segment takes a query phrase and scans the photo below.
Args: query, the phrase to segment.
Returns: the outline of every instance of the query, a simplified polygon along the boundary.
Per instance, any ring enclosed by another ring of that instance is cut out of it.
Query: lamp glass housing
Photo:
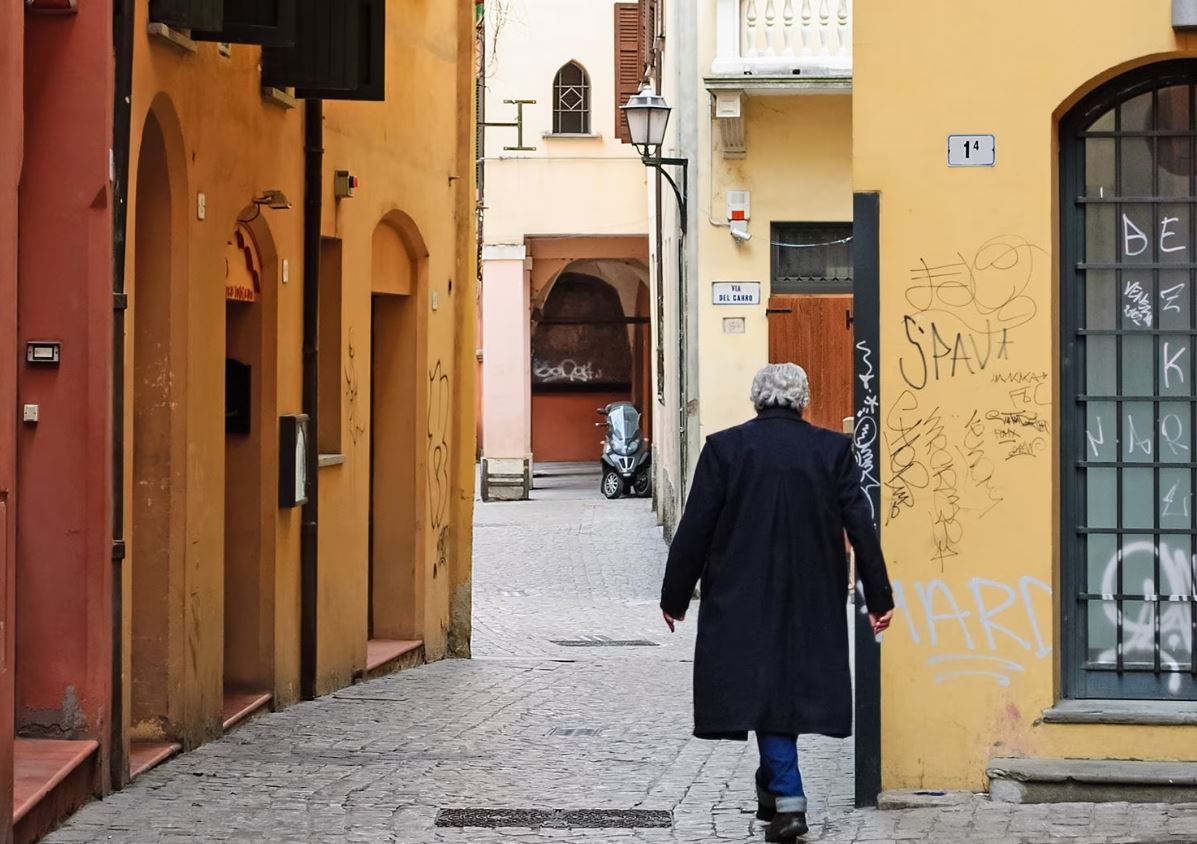
[[[639,93],[631,97],[623,108],[627,119],[632,143],[643,150],[647,155],[652,148],[659,148],[663,144],[671,110],[664,98],[656,94],[651,85],[645,85]]]

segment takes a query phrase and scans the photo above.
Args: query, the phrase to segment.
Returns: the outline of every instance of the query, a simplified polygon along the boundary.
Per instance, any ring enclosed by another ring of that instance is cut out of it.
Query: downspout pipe
[[[318,516],[319,512],[317,434],[318,404],[318,336],[323,164],[323,126],[322,99],[306,99],[305,104],[304,139],[305,197],[303,227],[303,272],[302,411],[308,418],[308,431],[306,461],[307,495],[301,511],[301,601],[300,690],[302,698],[310,700],[316,696],[318,612]]]
[[[128,205],[134,24],[134,0],[116,0],[114,7],[113,33],[115,61],[114,130],[112,151],[113,241],[113,302],[114,314],[112,392],[112,457],[113,461],[112,532],[112,653],[108,788],[120,789],[129,778],[125,748],[123,602],[125,543],[124,529],[125,347],[127,299],[125,279]]]

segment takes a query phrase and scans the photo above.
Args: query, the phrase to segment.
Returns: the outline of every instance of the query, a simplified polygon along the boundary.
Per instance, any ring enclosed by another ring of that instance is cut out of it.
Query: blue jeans
[[[760,766],[755,774],[758,788],[775,798],[777,812],[806,812],[807,804],[800,771],[798,765],[797,736],[788,734],[766,733],[757,732],[756,736],[760,755]]]

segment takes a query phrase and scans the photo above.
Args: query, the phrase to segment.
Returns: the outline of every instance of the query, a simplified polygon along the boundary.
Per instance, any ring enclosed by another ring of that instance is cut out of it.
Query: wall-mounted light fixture
[[[684,236],[687,226],[687,204],[688,160],[683,158],[662,158],[661,151],[668,122],[672,110],[663,97],[657,94],[650,84],[645,84],[637,94],[630,97],[622,109],[626,117],[632,143],[640,153],[645,166],[658,170],[664,177],[673,190],[679,205],[681,230]],[[665,170],[663,165],[679,166],[682,171],[681,186]]]
[[[263,206],[268,207],[273,210],[289,210],[292,206],[291,202],[281,190],[271,189],[263,192],[251,200],[252,204],[256,206],[254,215],[246,219],[238,219],[242,223],[251,223],[259,217]]]
[[[671,109],[663,97],[656,93],[650,82],[646,84],[621,107],[628,124],[630,138],[646,167],[656,170],[672,188],[678,204],[679,237],[677,241],[678,339],[677,357],[678,365],[677,381],[679,424],[678,475],[680,488],[686,490],[689,457],[687,416],[690,406],[687,378],[687,357],[685,245],[688,223],[688,158],[662,158],[662,149]],[[658,242],[661,242],[662,215],[655,213]],[[674,180],[665,167],[680,167],[680,180]],[[664,367],[663,344],[659,344],[659,371]],[[658,380],[658,398],[664,403],[664,385]],[[663,320],[663,299],[658,297],[658,314]]]
[[[267,190],[253,200],[254,205],[270,207],[273,210],[289,210],[292,206],[291,202],[281,190]]]

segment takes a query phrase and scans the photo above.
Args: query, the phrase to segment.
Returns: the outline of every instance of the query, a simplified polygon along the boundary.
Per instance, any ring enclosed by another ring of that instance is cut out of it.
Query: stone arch
[[[570,271],[558,276],[545,300],[540,319],[532,331],[533,388],[593,387],[602,384],[618,389],[630,384],[632,367],[630,346],[627,341],[625,325],[622,321],[627,315],[618,290],[606,280],[593,275]]]
[[[644,412],[647,405],[648,325],[637,322],[647,300],[646,268],[624,259],[571,260],[532,294],[531,369],[533,456],[539,461],[573,461],[597,459],[600,439],[594,436],[595,409],[612,401],[631,400]]]

